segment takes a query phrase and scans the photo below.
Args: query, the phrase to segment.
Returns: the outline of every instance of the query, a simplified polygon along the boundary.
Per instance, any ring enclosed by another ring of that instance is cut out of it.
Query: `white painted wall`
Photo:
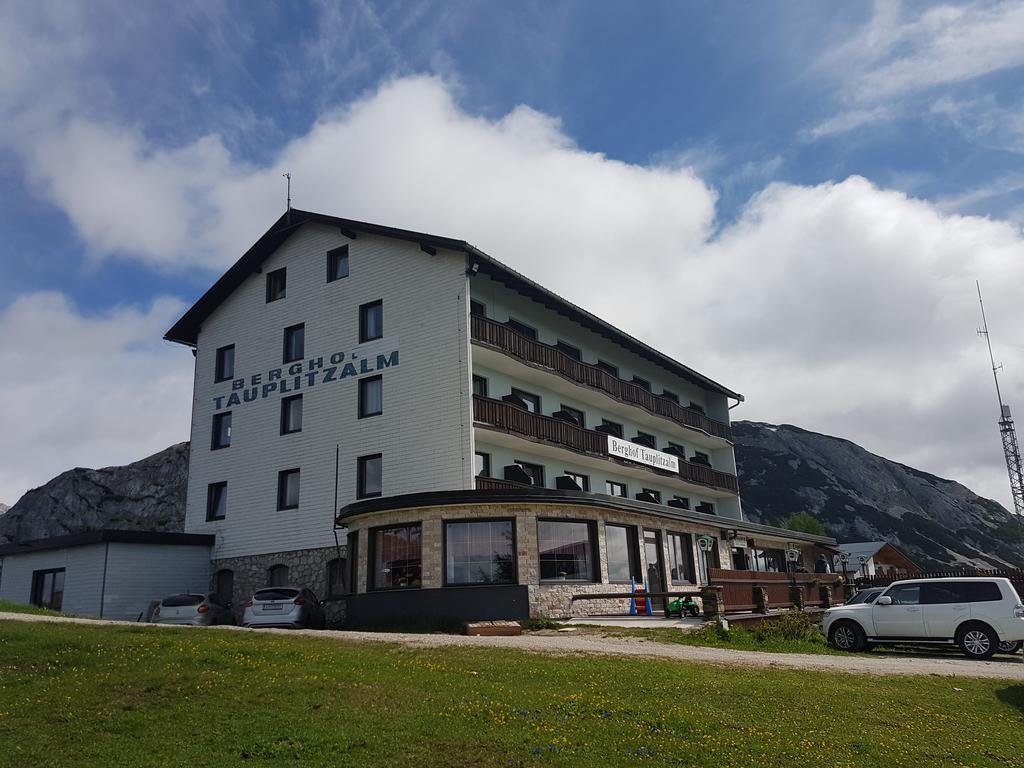
[[[357,456],[382,453],[384,495],[472,487],[471,404],[468,340],[468,305],[464,253],[440,251],[432,257],[413,243],[361,234],[351,241],[331,227],[306,223],[208,318],[199,334],[192,428],[192,449],[185,527],[188,532],[216,533],[215,558],[332,546],[335,496],[339,507],[355,500]],[[396,344],[400,354],[400,366],[383,371],[384,414],[368,419],[358,420],[356,377],[304,389],[304,431],[286,436],[279,435],[280,394],[234,407],[232,447],[210,451],[214,397],[230,393],[230,383],[213,383],[216,348],[235,344],[235,377],[263,373],[281,366],[284,327],[305,322],[305,359],[357,349],[359,306],[383,299],[385,347]],[[277,511],[278,471],[297,467],[302,469],[299,509]],[[228,482],[227,516],[223,521],[206,523],[207,484]],[[350,247],[350,277],[326,283],[326,252],[347,242]],[[287,268],[287,298],[267,304],[265,300],[267,273],[282,266]],[[335,446],[341,446],[337,490],[335,484]]]
[[[206,593],[210,591],[210,548],[206,546],[158,545],[111,543],[107,563],[107,575],[103,604],[103,618],[135,621],[140,613],[145,614],[150,602],[180,592]]]
[[[34,571],[66,568],[62,612],[85,616],[99,616],[106,544],[101,543],[75,547],[4,556],[0,586],[0,598],[20,604],[29,604],[31,599],[32,577]]]

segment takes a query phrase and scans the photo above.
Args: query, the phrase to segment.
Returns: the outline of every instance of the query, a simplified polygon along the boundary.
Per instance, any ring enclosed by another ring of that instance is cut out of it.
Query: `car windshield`
[[[200,604],[204,599],[204,595],[188,594],[180,594],[164,598],[161,603],[163,607],[179,607],[194,606]]]
[[[290,600],[298,596],[299,591],[294,589],[275,588],[257,591],[254,595],[254,600],[261,601]]]

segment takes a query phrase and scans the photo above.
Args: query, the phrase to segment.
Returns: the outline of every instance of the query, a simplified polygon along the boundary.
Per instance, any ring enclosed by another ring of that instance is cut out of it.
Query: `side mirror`
[[[888,596],[882,596],[877,599],[876,604],[879,605],[892,605],[892,597]]]

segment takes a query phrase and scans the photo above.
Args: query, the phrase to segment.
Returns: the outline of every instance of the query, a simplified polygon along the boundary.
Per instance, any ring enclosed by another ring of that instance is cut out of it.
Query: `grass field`
[[[0,612],[4,612],[23,613],[39,615],[51,615],[55,616],[60,615],[59,612],[48,609],[35,606],[16,603],[11,602],[6,600],[0,599]]]
[[[237,631],[59,625],[9,621],[0,623],[0,766],[278,765],[369,766],[581,766],[600,765],[819,766],[1024,765],[1024,685],[998,681],[871,677],[703,666],[653,660],[543,656],[484,649],[456,648],[417,650],[382,644],[348,644],[328,639]]]

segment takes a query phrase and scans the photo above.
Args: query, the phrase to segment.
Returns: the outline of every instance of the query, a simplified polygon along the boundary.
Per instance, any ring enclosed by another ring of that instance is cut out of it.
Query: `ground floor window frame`
[[[461,587],[484,586],[504,586],[518,584],[518,532],[515,518],[509,517],[497,517],[493,518],[455,518],[442,520],[442,562],[443,570],[442,574],[444,586]],[[453,550],[449,534],[449,526],[456,525],[493,524],[495,523],[507,523],[511,534],[509,555],[510,559],[511,573],[506,579],[489,581],[461,581],[454,578],[450,572],[449,556]]]
[[[65,588],[66,568],[57,568],[45,569],[33,571],[30,603],[36,606],[57,611],[62,609],[63,599]]]
[[[368,536],[367,581],[367,590],[376,592],[387,591],[400,591],[423,588],[423,525],[421,520],[379,526],[369,529]],[[405,573],[401,578],[407,584],[388,584],[382,585],[377,562],[380,546],[377,536],[385,531],[394,531],[413,528],[418,529],[418,565],[404,565]]]
[[[538,575],[540,584],[582,583],[601,583],[601,578],[600,560],[597,535],[597,522],[594,520],[574,518],[537,518],[537,547],[536,551],[538,566]],[[555,576],[544,577],[545,564],[541,554],[541,526],[550,524],[582,524],[587,526],[588,534],[588,566],[590,572],[586,578],[570,578]]]

